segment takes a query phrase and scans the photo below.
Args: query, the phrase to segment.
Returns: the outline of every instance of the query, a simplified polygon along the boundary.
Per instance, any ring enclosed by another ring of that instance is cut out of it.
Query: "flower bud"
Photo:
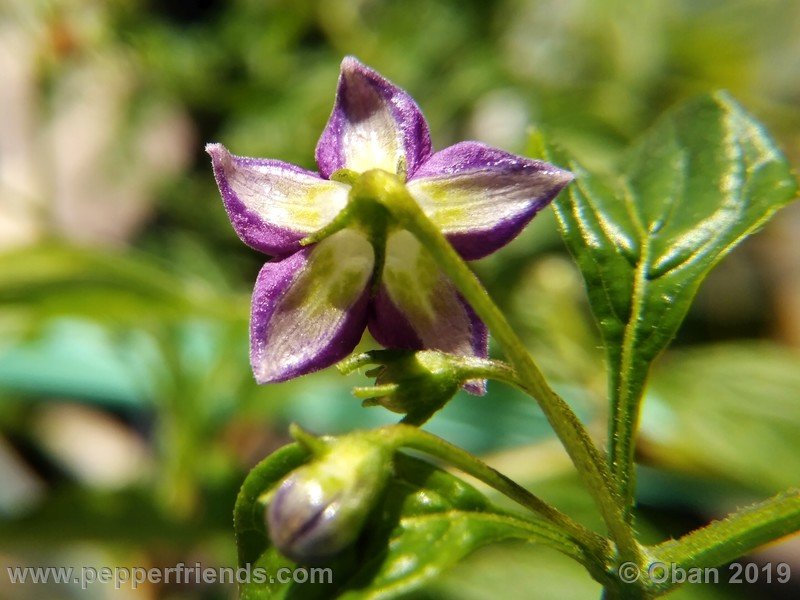
[[[301,564],[318,563],[330,558],[352,543],[359,535],[366,519],[385,486],[389,476],[391,451],[360,434],[352,434],[324,442],[324,447],[319,446],[322,440],[316,440],[313,451],[315,455],[311,462],[295,470],[282,482],[269,503],[266,513],[266,524],[272,542],[282,554]]]
[[[379,364],[366,374],[375,377],[375,386],[354,388],[353,394],[364,400],[363,406],[381,405],[394,412],[408,415],[416,421],[426,420],[456,394],[465,382],[475,376],[465,366],[465,358],[430,350],[415,351],[386,350],[368,353],[340,363],[339,368],[346,373],[366,364]]]

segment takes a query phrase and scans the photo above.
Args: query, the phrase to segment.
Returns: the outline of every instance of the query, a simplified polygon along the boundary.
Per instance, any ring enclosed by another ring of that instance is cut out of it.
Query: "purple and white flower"
[[[367,326],[375,339],[385,347],[435,350],[464,355],[487,356],[487,330],[417,239],[407,230],[390,230],[385,243],[385,260],[379,266],[371,238],[356,228],[345,228],[313,245],[303,248],[299,241],[325,226],[347,205],[350,185],[330,176],[343,168],[356,174],[379,168],[400,177],[413,197],[466,261],[487,256],[509,242],[572,178],[572,174],[547,163],[520,157],[469,140],[433,153],[428,126],[417,104],[408,94],[350,56],[342,61],[334,108],[316,148],[318,174],[281,161],[235,156],[220,144],[208,144],[216,180],[233,227],[244,243],[275,258],[263,266],[254,289],[250,331],[252,368],[258,383],[282,381],[327,367],[352,353]],[[483,391],[479,383],[472,390]]]

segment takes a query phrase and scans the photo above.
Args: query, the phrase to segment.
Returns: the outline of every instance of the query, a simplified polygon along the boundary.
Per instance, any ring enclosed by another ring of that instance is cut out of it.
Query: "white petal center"
[[[327,238],[315,246],[302,273],[283,296],[266,333],[266,350],[263,356],[271,358],[262,365],[261,376],[266,380],[276,373],[281,373],[307,361],[308,357],[322,354],[336,336],[348,314],[349,310],[364,293],[373,271],[374,256],[371,244],[361,233],[351,230],[343,230]]]
[[[403,230],[390,234],[387,243],[386,260],[382,279],[391,300],[404,314],[425,347],[463,355],[472,355],[470,321],[465,307],[453,286],[440,270],[431,256],[410,232]]]

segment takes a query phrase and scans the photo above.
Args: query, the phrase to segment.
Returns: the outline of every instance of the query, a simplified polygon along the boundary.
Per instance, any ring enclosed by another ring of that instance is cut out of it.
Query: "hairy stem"
[[[400,424],[386,427],[379,430],[382,437],[392,445],[410,448],[424,452],[443,460],[495,489],[524,507],[538,514],[559,527],[572,538],[586,548],[589,554],[594,557],[598,565],[607,562],[611,549],[608,541],[601,536],[581,525],[560,511],[468,452],[414,426]]]
[[[714,567],[731,561],[762,545],[776,540],[790,533],[800,530],[800,489],[791,489],[767,500],[745,508],[707,526],[692,532],[677,540],[672,540],[651,548],[651,552],[657,561],[665,564],[667,568],[674,564],[684,569]],[[675,584],[666,583],[670,587]]]
[[[534,397],[578,470],[599,508],[611,536],[617,545],[620,556],[627,560],[641,561],[641,549],[620,509],[621,503],[612,490],[611,479],[605,461],[573,411],[553,390],[502,312],[494,303],[478,279],[436,226],[431,222],[401,183],[373,172],[362,175],[363,187],[355,186],[352,192],[356,196],[369,196],[386,205],[401,225],[410,230],[426,248],[488,327],[504,350],[515,370],[520,383],[528,393]]]

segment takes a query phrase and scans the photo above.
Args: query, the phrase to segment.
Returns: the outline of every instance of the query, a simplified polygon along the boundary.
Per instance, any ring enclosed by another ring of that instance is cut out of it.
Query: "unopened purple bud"
[[[316,457],[310,463],[295,470],[282,482],[269,503],[266,513],[266,523],[272,543],[282,554],[301,564],[322,562],[338,553],[352,543],[359,535],[366,519],[385,485],[390,471],[390,453],[383,447],[356,434],[352,434],[330,442],[322,455]]]

